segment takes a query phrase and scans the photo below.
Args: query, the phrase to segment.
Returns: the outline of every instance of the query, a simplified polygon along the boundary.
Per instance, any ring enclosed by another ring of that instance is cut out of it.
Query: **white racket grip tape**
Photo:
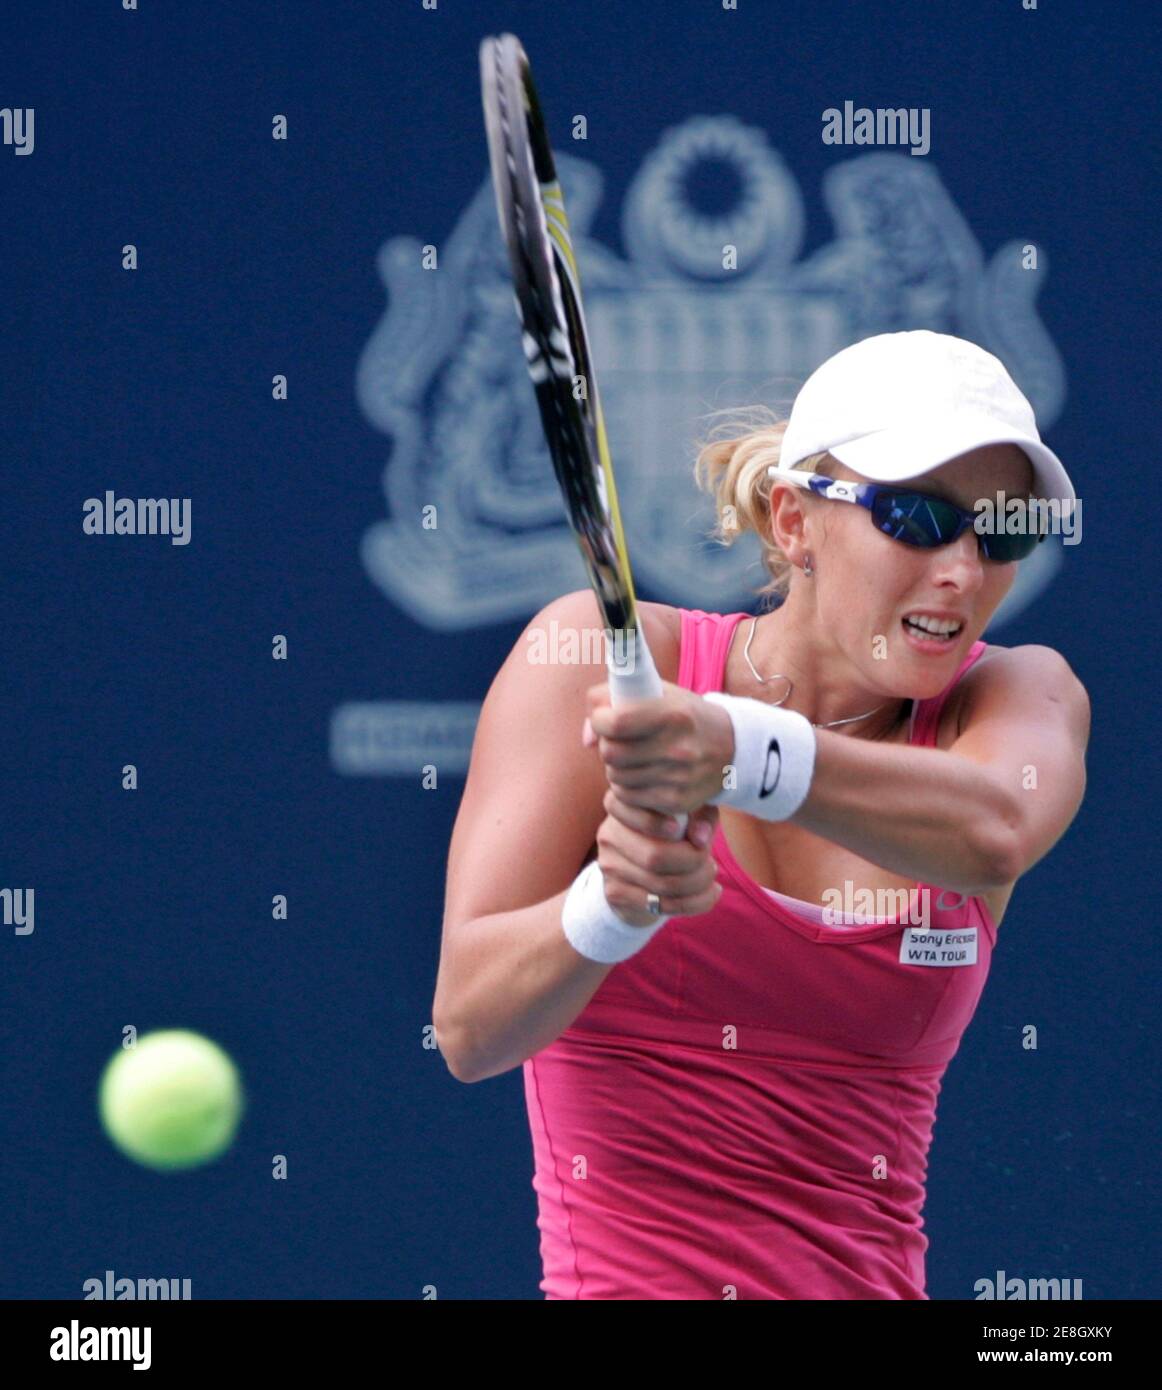
[[[607,663],[611,702],[615,706],[629,700],[661,698],[663,687],[642,628],[614,634],[609,646]],[[680,813],[672,813],[680,828],[679,837],[684,836],[688,825],[688,815]]]
[[[771,822],[789,819],[805,800],[812,783],[817,741],[812,723],[801,714],[769,705],[755,699],[708,691],[703,697],[725,708],[734,729],[734,752],[732,762],[736,784],[711,797],[708,804],[725,805]]]
[[[607,662],[612,703],[616,705],[626,700],[659,698],[664,691],[643,631],[630,629],[613,635],[608,651]]]
[[[598,862],[594,859],[577,876],[567,894],[562,911],[562,924],[566,937],[579,954],[598,963],[613,964],[627,959],[643,948],[661,926],[668,922],[670,916],[664,915],[648,926],[637,927],[623,921],[609,905],[605,897],[603,873]]]

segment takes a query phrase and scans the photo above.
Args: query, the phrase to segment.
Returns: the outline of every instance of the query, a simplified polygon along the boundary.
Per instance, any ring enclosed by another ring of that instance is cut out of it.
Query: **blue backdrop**
[[[438,953],[446,853],[478,702],[524,623],[548,598],[584,582],[561,517],[522,364],[491,199],[476,73],[480,37],[511,28],[530,51],[571,196],[633,552],[645,598],[727,611],[746,606],[755,555],[700,547],[689,447],[700,410],[762,396],[777,404],[821,357],[867,332],[929,326],[976,339],[1007,360],[1086,503],[1082,543],[1053,547],[987,636],[1062,650],[1094,701],[1089,793],[1073,828],[1015,892],[983,1002],[946,1077],[932,1151],[927,1219],[931,1297],[965,1298],[992,1273],[1083,1279],[1085,1297],[1157,1297],[1157,938],[1149,908],[1155,884],[1158,650],[1156,583],[1158,89],[1148,55],[1151,6],[843,0],[501,3],[90,5],[51,3],[13,9],[0,55],[6,369],[3,390],[3,805],[0,888],[36,890],[33,932],[0,922],[4,1297],[78,1297],[91,1276],[189,1277],[194,1297],[539,1298],[537,1235],[520,1073],[462,1087],[425,1043]],[[164,1177],[132,1166],[104,1141],[93,1104],[98,1073],[127,1027],[193,1026],[223,1043],[242,1067],[250,1105],[234,1150],[203,1171]],[[825,144],[823,113],[845,104],[928,112],[928,150]],[[163,535],[86,535],[82,507],[106,495],[190,499],[188,544]],[[738,268],[722,270],[722,243],[739,246]]]

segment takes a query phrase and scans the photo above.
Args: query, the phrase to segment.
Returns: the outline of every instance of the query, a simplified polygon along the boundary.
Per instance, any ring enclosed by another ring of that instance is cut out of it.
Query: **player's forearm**
[[[566,890],[552,898],[521,909],[481,917],[462,925],[441,961],[434,1008],[438,1044],[452,1073],[465,1082],[482,1080],[508,1071],[552,1042],[576,1019],[613,967],[586,959],[575,950],[564,934],[561,920]]]
[[[1011,799],[987,768],[945,750],[870,743],[821,730],[817,732],[815,767],[808,797],[792,817],[793,822],[893,872],[966,894],[976,894],[1012,880],[1013,808]]]

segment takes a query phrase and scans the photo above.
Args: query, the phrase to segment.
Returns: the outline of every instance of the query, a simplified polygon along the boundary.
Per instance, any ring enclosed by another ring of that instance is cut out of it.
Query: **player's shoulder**
[[[1062,654],[1049,646],[1034,643],[1011,647],[988,644],[982,654],[956,685],[956,695],[963,714],[973,704],[984,699],[1010,699],[1015,702],[1032,695],[1059,701],[1088,716],[1089,698],[1084,686]]]
[[[964,677],[966,682],[986,677],[991,680],[1024,681],[1053,684],[1079,681],[1063,654],[1047,645],[1034,644],[1006,647],[990,643]]]

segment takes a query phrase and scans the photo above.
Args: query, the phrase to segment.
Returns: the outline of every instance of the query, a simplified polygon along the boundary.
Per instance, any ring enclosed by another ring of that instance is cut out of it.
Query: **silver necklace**
[[[744,657],[751,672],[759,683],[766,683],[770,680],[782,679],[788,682],[788,690],[780,700],[772,702],[775,706],[783,704],[792,692],[793,684],[790,678],[780,673],[768,678],[761,677],[750,660],[749,651],[757,625],[757,615],[752,622],[750,632],[744,650]],[[873,709],[861,715],[821,724],[812,723],[815,728],[832,728],[866,719],[886,706],[890,702],[886,701]]]

